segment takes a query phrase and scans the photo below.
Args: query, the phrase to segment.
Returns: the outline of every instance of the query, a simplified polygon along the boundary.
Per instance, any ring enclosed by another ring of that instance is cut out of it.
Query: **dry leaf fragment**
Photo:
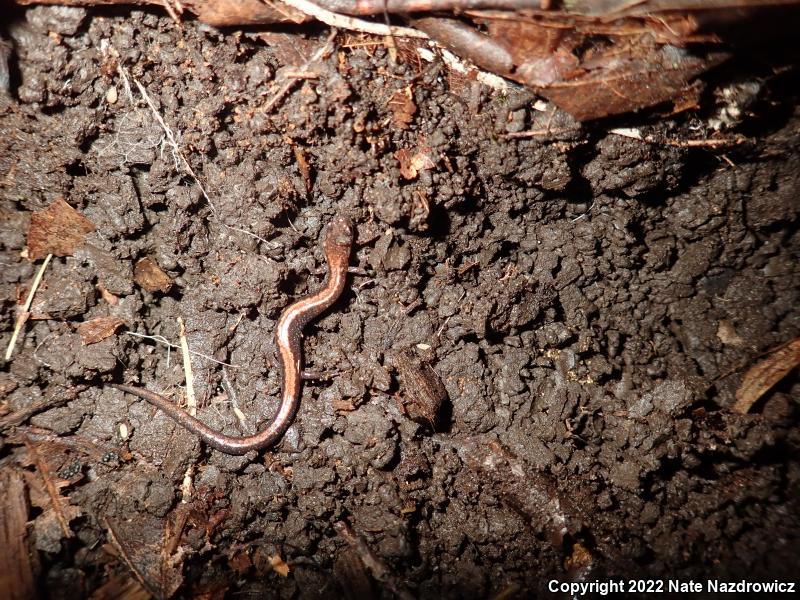
[[[668,22],[656,18],[645,21],[634,19],[610,23],[560,14],[527,16],[522,11],[513,19],[502,13],[484,13],[475,21],[486,28],[487,35],[458,19],[432,18],[415,19],[413,23],[445,47],[480,67],[528,86],[580,121],[589,120],[646,108],[670,100],[676,100],[676,109],[693,105],[690,92],[697,92],[693,79],[727,59],[729,55],[719,50],[697,55],[683,48],[688,41],[696,41],[690,24]]]
[[[400,129],[407,129],[410,124],[413,120],[414,116],[417,111],[417,107],[413,99],[413,94],[411,85],[409,85],[394,93],[388,102],[388,107],[392,112],[394,126]]]
[[[101,296],[109,305],[113,306],[117,306],[120,300],[119,297],[107,290],[102,284],[98,284],[97,288],[100,292]]]
[[[101,341],[113,335],[118,328],[124,324],[123,320],[114,316],[105,316],[96,318],[78,325],[77,330],[83,345],[90,345]]]
[[[417,171],[411,167],[411,152],[407,149],[403,148],[396,151],[394,155],[400,164],[400,174],[406,179],[414,179],[417,175]]]
[[[136,514],[128,519],[113,520],[108,517],[104,517],[108,538],[119,557],[130,570],[132,574],[151,595],[157,598],[171,598],[183,582],[182,568],[183,564],[183,554],[173,557],[164,553],[167,526],[164,519],[140,514]]]
[[[280,556],[276,554],[269,558],[269,562],[273,570],[278,574],[283,577],[288,577],[289,570],[289,566]]]
[[[400,149],[393,154],[400,164],[400,172],[403,178],[410,180],[415,179],[420,171],[435,168],[435,163],[430,155],[431,149],[424,145],[416,147],[416,152],[412,155],[410,150],[406,149]]]
[[[779,347],[773,351],[763,360],[751,367],[744,376],[740,387],[736,393],[736,401],[731,408],[732,412],[746,414],[757,400],[800,364],[800,337],[795,339]]]
[[[134,278],[135,282],[146,290],[150,292],[160,291],[164,293],[168,292],[172,285],[172,279],[159,267],[155,261],[148,257],[144,257],[138,261],[134,267]]]
[[[85,243],[85,235],[95,230],[94,224],[60,198],[51,203],[45,210],[32,212],[27,239],[28,256],[33,261],[51,254],[62,257],[72,255],[75,249]]]

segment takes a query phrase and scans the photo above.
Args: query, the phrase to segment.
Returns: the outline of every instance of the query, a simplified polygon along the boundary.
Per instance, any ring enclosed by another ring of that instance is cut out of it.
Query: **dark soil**
[[[0,189],[2,193],[2,350],[10,340],[17,297],[24,296],[39,266],[22,256],[30,214],[62,197],[97,226],[74,256],[52,259],[12,359],[0,370],[1,412],[12,416],[38,402],[46,408],[22,422],[4,421],[0,466],[42,476],[29,457],[37,443],[74,512],[69,539],[35,505],[29,515],[42,595],[76,599],[134,578],[156,595],[183,597],[370,597],[479,598],[523,596],[545,591],[550,579],[796,580],[800,548],[799,380],[790,374],[744,416],[729,411],[744,372],[773,348],[800,335],[800,168],[800,117],[797,74],[736,61],[715,75],[699,111],[671,116],[654,113],[581,126],[550,106],[541,112],[528,92],[496,90],[418,57],[414,44],[400,42],[395,56],[380,39],[340,34],[334,52],[305,65],[330,33],[226,33],[144,12],[102,13],[39,7],[22,12],[5,32],[12,45],[9,94],[0,93]],[[179,341],[178,316],[185,322],[201,420],[232,435],[255,433],[276,410],[280,385],[272,329],[283,307],[320,286],[326,272],[319,234],[334,214],[350,215],[359,230],[348,290],[305,334],[306,367],[331,376],[306,383],[298,416],[282,442],[272,450],[234,458],[209,449],[146,402],[104,386],[104,382],[133,383],[183,402],[184,373],[179,351],[131,333]],[[717,148],[648,143],[609,132],[613,127],[638,127],[662,140],[748,137],[743,144]],[[119,316],[127,326],[98,344],[82,346],[78,324],[106,314]],[[169,292],[148,292],[134,282],[134,263],[148,256],[174,280]],[[417,111],[401,129],[392,99],[409,85]],[[427,153],[434,166],[402,175],[398,150]],[[448,392],[440,407],[417,382],[434,373]],[[166,122],[208,197],[174,151],[153,111]],[[549,128],[554,135],[508,140],[505,133]],[[154,104],[147,106],[135,82],[141,83]],[[283,81],[295,83],[277,100]]]

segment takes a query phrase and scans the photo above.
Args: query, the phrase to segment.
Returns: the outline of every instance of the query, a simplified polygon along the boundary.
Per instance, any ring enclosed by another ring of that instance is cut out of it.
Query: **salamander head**
[[[333,252],[336,253],[344,253],[349,256],[350,250],[354,239],[355,229],[351,220],[345,216],[340,215],[335,217],[329,224],[325,236],[324,247],[326,254]]]

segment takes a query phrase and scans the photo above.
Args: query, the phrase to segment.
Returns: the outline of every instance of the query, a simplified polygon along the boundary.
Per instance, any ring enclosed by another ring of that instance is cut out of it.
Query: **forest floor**
[[[38,9],[23,11],[5,33],[13,40],[16,86],[0,99],[0,213],[2,349],[9,344],[17,306],[41,265],[24,254],[31,215],[62,198],[95,226],[83,246],[50,261],[13,354],[0,371],[0,467],[6,490],[29,498],[29,541],[36,557],[27,568],[48,598],[80,598],[143,585],[155,597],[353,597],[492,598],[546,593],[548,580],[793,580],[800,551],[800,476],[797,377],[784,378],[745,415],[731,410],[744,373],[774,348],[800,335],[800,117],[797,72],[774,75],[755,61],[735,61],[713,75],[701,110],[674,115],[653,112],[582,125],[516,87],[496,89],[419,56],[415,43],[399,41],[396,53],[380,39],[313,28],[304,34],[222,32],[155,13]],[[211,450],[151,405],[103,383],[131,383],[185,402],[179,318],[185,325],[200,420],[231,435],[255,433],[276,411],[281,384],[273,335],[282,308],[321,285],[326,272],[320,233],[336,213],[350,216],[358,229],[347,290],[305,333],[306,367],[330,375],[305,383],[295,423],[275,449],[238,457]],[[739,142],[721,147],[648,142],[610,131],[615,128],[642,128],[664,141],[711,137],[727,108],[725,90],[753,90],[744,113],[719,135]],[[125,324],[112,335],[86,345],[78,325],[112,315]],[[432,419],[421,418],[439,379],[447,393]],[[135,266],[144,257],[165,284],[149,286]]]

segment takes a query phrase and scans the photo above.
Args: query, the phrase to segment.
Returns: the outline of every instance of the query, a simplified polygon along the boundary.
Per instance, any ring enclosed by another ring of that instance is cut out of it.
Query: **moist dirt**
[[[548,580],[795,580],[800,544],[797,376],[789,374],[743,416],[730,410],[744,373],[770,350],[800,335],[799,211],[800,87],[794,70],[776,74],[757,61],[731,64],[712,77],[700,109],[676,115],[658,111],[582,126],[518,88],[494,89],[440,61],[423,61],[414,43],[318,30],[224,32],[152,13],[38,7],[18,12],[3,32],[11,44],[9,90],[0,91],[2,349],[10,341],[16,308],[41,265],[24,256],[30,215],[62,197],[97,227],[72,255],[51,260],[12,358],[0,370],[0,467],[40,476],[29,456],[37,445],[70,508],[69,537],[34,507],[28,519],[41,594],[49,598],[87,597],[117,581],[144,586],[153,596],[502,598],[547,594]],[[186,397],[178,318],[185,325],[200,420],[230,435],[254,434],[276,411],[281,382],[272,335],[282,308],[321,286],[326,272],[320,233],[335,214],[351,216],[358,228],[348,288],[334,306],[304,331],[305,367],[318,375],[305,383],[299,414],[279,446],[235,458],[210,449],[149,404],[104,385],[107,381],[141,386],[183,403]],[[84,346],[77,325],[110,314],[125,322],[110,338]],[[134,266],[147,257],[172,281],[163,291],[138,284]],[[615,127],[640,128],[652,143],[610,132]],[[691,146],[682,139],[731,139],[726,146]]]

